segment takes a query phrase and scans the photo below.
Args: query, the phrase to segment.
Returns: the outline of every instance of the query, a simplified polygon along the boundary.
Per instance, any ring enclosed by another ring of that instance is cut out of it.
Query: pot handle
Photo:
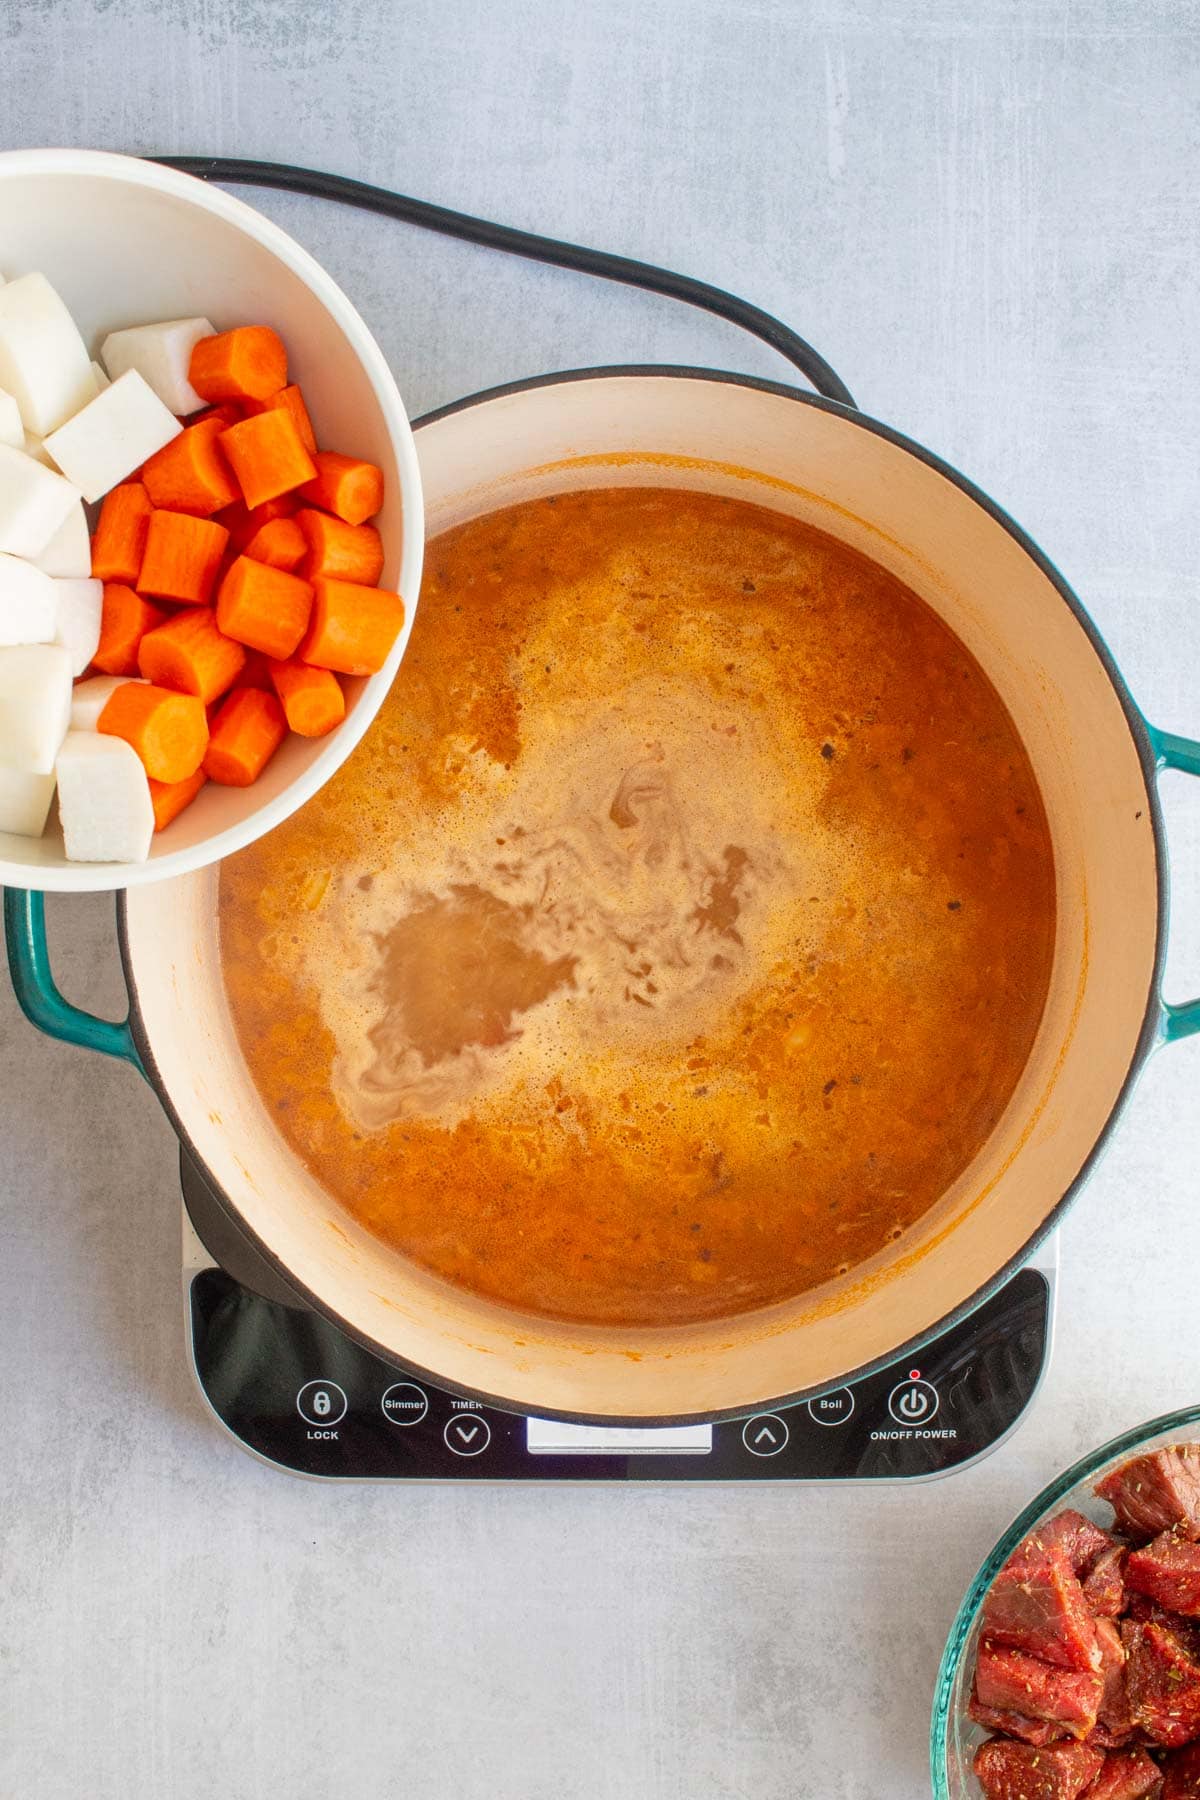
[[[1200,776],[1200,742],[1150,727],[1150,735],[1158,766]],[[1200,1033],[1200,999],[1175,1004],[1162,1001],[1162,1034],[1165,1041],[1170,1042]]]
[[[51,973],[45,926],[44,893],[5,887],[4,892],[4,924],[9,972],[18,1004],[30,1023],[48,1036],[129,1062],[145,1077],[145,1071],[131,1032],[128,1015],[123,1021],[103,1020],[73,1005],[61,993]]]

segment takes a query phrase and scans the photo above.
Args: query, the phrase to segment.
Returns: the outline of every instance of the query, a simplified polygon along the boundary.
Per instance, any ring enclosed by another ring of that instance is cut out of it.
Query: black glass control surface
[[[984,1453],[1017,1422],[1038,1384],[1047,1349],[1050,1288],[1041,1271],[1024,1269],[971,1317],[906,1362],[818,1400],[737,1421],[683,1428],[683,1438],[646,1433],[589,1435],[586,1429],[533,1420],[457,1399],[362,1350],[319,1314],[253,1293],[222,1269],[209,1268],[191,1278],[190,1301],[195,1366],[202,1389],[221,1421],[253,1451],[289,1470],[322,1477],[459,1480],[884,1481],[945,1474]]]

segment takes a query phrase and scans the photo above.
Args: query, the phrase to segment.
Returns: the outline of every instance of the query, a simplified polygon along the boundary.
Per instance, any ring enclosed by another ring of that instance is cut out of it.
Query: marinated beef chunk
[[[1122,1730],[1116,1730],[1099,1722],[1084,1740],[1089,1746],[1102,1750],[1113,1750],[1127,1747],[1132,1743],[1134,1736],[1134,1728],[1130,1726]]]
[[[1174,1613],[1193,1618],[1200,1617],[1200,1544],[1179,1536],[1174,1532],[1164,1532],[1143,1548],[1131,1551],[1127,1560],[1125,1580],[1131,1589],[1146,1596]]]
[[[1167,1757],[1163,1764],[1164,1783],[1161,1793],[1161,1800],[1200,1800],[1200,1745],[1193,1745]]]
[[[1113,1543],[1101,1553],[1083,1580],[1083,1589],[1086,1606],[1095,1618],[1117,1618],[1124,1612],[1127,1599],[1124,1566],[1126,1551],[1121,1545]]]
[[[1160,1768],[1143,1749],[1113,1751],[1106,1757],[1103,1768],[1093,1784],[1085,1790],[1084,1800],[1156,1800],[1160,1794],[1163,1777]]]
[[[1160,1625],[1173,1634],[1195,1660],[1200,1661],[1200,1627],[1195,1620],[1184,1619],[1145,1595],[1130,1591],[1125,1618],[1141,1623],[1152,1623]]]
[[[1059,1549],[1065,1554],[1074,1574],[1082,1580],[1090,1573],[1102,1555],[1117,1546],[1111,1535],[1075,1509],[1065,1509],[1029,1533],[1022,1546],[1048,1551]]]
[[[1037,1719],[1004,1709],[984,1706],[974,1693],[967,1708],[970,1718],[986,1730],[1003,1734],[1034,1746],[1043,1746],[1073,1735],[1062,1724],[1049,1720]],[[1089,1736],[1089,1741],[1102,1749],[1109,1746],[1099,1744],[1095,1734],[1101,1729],[1098,1725]]]
[[[1127,1652],[1119,1630],[1109,1619],[1097,1620],[1097,1634],[1102,1659],[1100,1672],[1103,1685],[1102,1695],[1098,1711],[1099,1722],[1108,1732],[1118,1735],[1126,1734],[1132,1730],[1126,1679]]]
[[[1049,1720],[1065,1728],[1075,1738],[1084,1738],[1096,1725],[1104,1689],[1103,1677],[1096,1671],[1065,1670],[1021,1651],[985,1640],[980,1646],[976,1668],[976,1697],[983,1706],[1032,1718]]]
[[[1127,1653],[1126,1684],[1131,1722],[1142,1729],[1153,1742],[1167,1748],[1178,1748],[1200,1736],[1200,1666],[1177,1636],[1161,1625],[1127,1620],[1122,1623],[1122,1637]]]
[[[1000,1570],[986,1600],[983,1613],[983,1631],[994,1643],[1018,1649],[1065,1668],[1080,1670],[1096,1669],[1099,1661],[1094,1622],[1086,1604],[1082,1587],[1061,1544],[1043,1545],[1028,1537]]]
[[[1182,1536],[1200,1539],[1200,1445],[1179,1445],[1161,1449],[1128,1461],[1097,1484],[1095,1492],[1113,1506],[1119,1528],[1136,1541],[1145,1542],[1162,1532],[1177,1529]]]
[[[988,1800],[1077,1800],[1102,1770],[1104,1755],[1081,1744],[1057,1744],[1042,1748],[993,1738],[981,1746],[974,1757],[974,1771]]]

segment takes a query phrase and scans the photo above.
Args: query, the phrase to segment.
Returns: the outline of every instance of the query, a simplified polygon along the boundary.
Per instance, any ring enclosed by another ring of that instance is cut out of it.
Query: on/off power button
[[[939,1408],[940,1398],[935,1387],[915,1374],[894,1388],[888,1398],[888,1409],[891,1416],[897,1423],[904,1425],[924,1425],[934,1418]]]

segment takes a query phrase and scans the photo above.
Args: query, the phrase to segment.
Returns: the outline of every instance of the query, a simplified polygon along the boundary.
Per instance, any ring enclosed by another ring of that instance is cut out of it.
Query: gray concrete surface
[[[1064,1232],[1064,1301],[1057,1358],[1037,1412],[1004,1451],[972,1473],[911,1492],[326,1489],[274,1474],[237,1454],[200,1412],[181,1354],[174,1143],[152,1098],[131,1073],[37,1038],[0,993],[0,1797],[15,1800],[650,1800],[916,1800],[927,1791],[925,1740],[933,1670],[960,1592],[1002,1524],[1059,1465],[1136,1420],[1200,1397],[1199,1045],[1154,1059],[1112,1149]],[[0,11],[0,147],[46,144],[237,153],[324,165],[499,218],[668,262],[736,288],[790,319],[830,355],[866,407],[958,461],[1039,537],[1091,606],[1151,718],[1200,733],[1199,430],[1195,195],[1200,189],[1199,15],[1186,0],[592,0],[308,0],[10,0]],[[383,342],[414,411],[525,372],[609,360],[687,360],[778,374],[774,358],[724,326],[654,300],[499,259],[310,201],[257,197],[343,280]],[[1200,783],[1166,785],[1176,865],[1172,987],[1200,989]],[[120,1004],[108,904],[60,900],[52,908],[59,967],[72,996],[101,1009]]]

